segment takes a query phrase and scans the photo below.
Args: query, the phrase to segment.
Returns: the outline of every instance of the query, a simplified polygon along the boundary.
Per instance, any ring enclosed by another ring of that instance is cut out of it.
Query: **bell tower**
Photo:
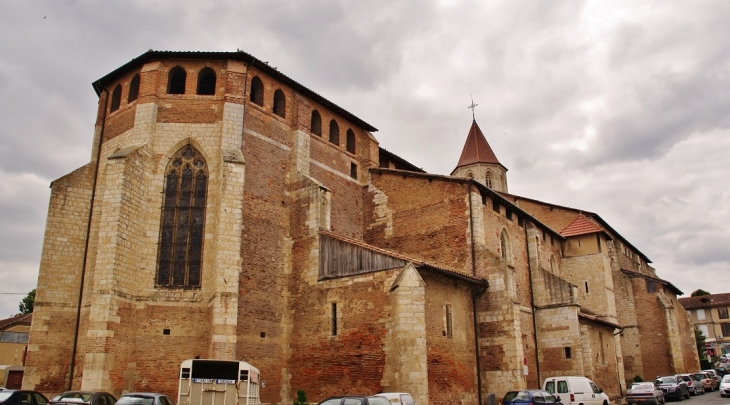
[[[456,168],[452,171],[451,176],[471,178],[488,187],[496,191],[503,192],[508,192],[506,173],[508,169],[500,163],[475,120],[473,120],[460,158]]]

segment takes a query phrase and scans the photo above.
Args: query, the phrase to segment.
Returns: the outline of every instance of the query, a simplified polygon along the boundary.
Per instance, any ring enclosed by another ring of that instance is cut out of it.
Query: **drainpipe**
[[[486,285],[484,289],[477,293],[472,293],[473,326],[474,328],[475,355],[477,374],[478,404],[482,405],[482,387],[481,372],[479,350],[478,325],[477,307],[476,302],[477,296],[482,295],[488,287]],[[472,184],[470,179],[468,190],[469,214],[470,235],[471,243],[471,252],[472,272],[474,277],[476,277],[476,259],[475,242],[473,218],[472,203],[471,197],[472,193]]]
[[[69,377],[67,387],[67,391],[72,390],[72,385],[75,366],[75,358],[77,351],[78,338],[79,334],[81,309],[84,289],[86,266],[88,256],[89,244],[97,182],[103,138],[106,117],[109,99],[109,94],[107,89],[101,89],[100,93],[105,93],[106,96],[99,135],[99,142],[96,155],[96,164],[92,184],[92,188],[89,212],[87,223],[86,236],[83,258],[77,306],[75,327],[71,358],[69,369]],[[94,86],[98,88],[98,81]]]
[[[531,304],[534,335],[536,370],[538,382],[538,386],[540,386],[541,378],[539,355],[538,336],[538,331],[536,319],[536,309],[534,297],[534,291],[533,270],[532,261],[530,257],[529,245],[530,241],[528,234],[528,222],[525,222],[525,227],[526,249],[530,282],[530,296]]]

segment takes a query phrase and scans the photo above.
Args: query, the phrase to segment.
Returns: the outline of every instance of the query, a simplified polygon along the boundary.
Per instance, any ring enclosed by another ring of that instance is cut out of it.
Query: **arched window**
[[[501,257],[509,262],[511,257],[511,248],[510,243],[509,236],[506,230],[507,229],[503,229],[501,233],[500,239],[501,245]]]
[[[551,254],[550,261],[550,271],[554,274],[558,275],[558,268],[555,256]]]
[[[273,113],[281,117],[285,117],[286,103],[285,97],[283,91],[279,89],[277,89],[274,94],[273,107]]]
[[[356,153],[356,141],[354,132],[350,129],[349,128],[346,134],[346,150],[351,153],[354,154]]]
[[[469,170],[466,174],[466,177],[470,179],[473,179],[474,177],[473,173],[470,171]]]
[[[264,90],[263,88],[263,84],[260,78],[257,76],[252,79],[251,84],[250,97],[250,101],[260,106],[263,106],[263,101],[264,99],[263,94]]]
[[[186,75],[186,71],[180,66],[176,66],[169,71],[168,78],[168,94],[185,94]]]
[[[204,67],[198,74],[197,95],[215,95],[216,79],[216,73],[212,68],[208,67]]]
[[[492,188],[492,174],[491,172],[487,172],[486,177],[486,186],[490,188]]]
[[[121,89],[122,91],[121,85],[117,85],[114,89],[112,93],[111,103],[110,107],[110,111],[113,112],[119,109],[120,108],[121,94]]]
[[[208,174],[205,159],[193,146],[187,144],[175,154],[168,164],[165,173],[161,226],[156,284],[161,287],[200,288]]]
[[[311,132],[316,135],[321,136],[321,117],[317,110],[313,110],[311,114],[311,122],[310,124]]]
[[[140,78],[139,74],[135,74],[130,83],[130,85],[128,97],[128,103],[130,103],[138,98],[139,89],[140,83]]]
[[[329,140],[330,142],[334,144],[339,145],[339,127],[336,121],[334,119],[330,121]]]

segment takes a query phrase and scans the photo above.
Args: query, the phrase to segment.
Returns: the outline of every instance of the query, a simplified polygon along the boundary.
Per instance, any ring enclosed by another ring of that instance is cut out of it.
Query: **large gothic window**
[[[194,147],[187,145],[177,152],[170,161],[165,171],[165,179],[156,286],[161,287],[194,288],[200,287],[207,187],[208,175],[205,159]]]

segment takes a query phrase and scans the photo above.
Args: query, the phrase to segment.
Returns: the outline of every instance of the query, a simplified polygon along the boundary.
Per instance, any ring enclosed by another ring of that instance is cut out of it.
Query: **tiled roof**
[[[0,329],[4,329],[17,324],[30,325],[32,321],[32,313],[27,314],[18,314],[10,318],[0,320]]]
[[[564,229],[559,233],[565,237],[588,234],[593,233],[603,232],[604,230],[598,225],[582,214],[580,214]]]
[[[730,307],[730,293],[722,293],[720,294],[714,294],[701,296],[680,298],[678,300],[681,305],[686,309],[693,309],[713,307]]]
[[[588,320],[606,325],[612,327],[616,329],[620,329],[622,327],[619,325],[614,323],[589,314],[583,312],[579,312],[578,315],[581,318],[587,319]]]
[[[452,275],[465,280],[482,284],[487,281],[484,279],[478,278],[463,272],[434,265],[403,254],[387,250],[368,244],[363,241],[339,235],[327,230],[320,228],[319,233],[360,247],[403,260],[407,262],[412,262],[417,267],[425,267],[433,269],[448,275]]]
[[[472,125],[469,131],[468,136],[458,163],[456,167],[460,167],[475,163],[482,163],[501,164],[497,158],[475,120]]]
[[[621,269],[621,272],[631,278],[639,277],[653,281],[665,286],[671,290],[677,295],[683,295],[684,293],[671,283],[663,279],[642,273],[624,269]],[[679,300],[682,301],[681,297]]]

